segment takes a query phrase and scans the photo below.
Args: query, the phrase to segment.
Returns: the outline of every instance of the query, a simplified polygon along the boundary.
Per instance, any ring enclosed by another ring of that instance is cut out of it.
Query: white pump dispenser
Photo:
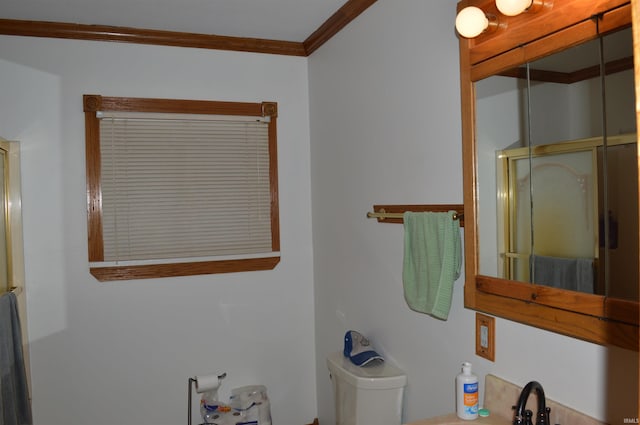
[[[465,361],[462,365],[462,373],[458,374],[456,378],[456,412],[458,417],[465,420],[472,420],[478,417],[479,394],[478,389],[478,378],[471,373],[471,363]]]

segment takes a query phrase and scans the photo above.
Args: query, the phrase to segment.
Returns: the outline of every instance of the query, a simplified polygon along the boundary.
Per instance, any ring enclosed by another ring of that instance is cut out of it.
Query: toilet
[[[327,362],[333,389],[335,404],[336,425],[400,425],[402,420],[402,404],[404,388],[407,382],[407,377],[401,370],[385,362],[372,366],[359,367],[355,365],[339,351],[328,355]]]

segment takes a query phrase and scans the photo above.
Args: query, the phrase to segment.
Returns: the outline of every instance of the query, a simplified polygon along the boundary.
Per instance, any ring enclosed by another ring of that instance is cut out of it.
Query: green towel
[[[405,231],[404,242],[403,282],[405,299],[411,309],[428,314],[440,319],[446,320],[450,309],[454,282],[460,276],[461,262],[461,246],[459,221],[453,219],[455,211],[447,212],[425,212],[421,213],[407,212],[403,214],[404,227]]]

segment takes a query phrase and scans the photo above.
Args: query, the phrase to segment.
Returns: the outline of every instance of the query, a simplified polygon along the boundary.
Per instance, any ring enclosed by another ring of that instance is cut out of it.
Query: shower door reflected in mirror
[[[476,83],[476,130],[478,157],[478,207],[479,272],[484,275],[633,300],[638,300],[638,218],[636,150],[632,38],[629,28],[583,44]]]
[[[504,241],[505,250],[504,273],[508,279],[548,285],[560,288],[593,293],[593,274],[597,243],[596,187],[594,183],[596,155],[596,147],[592,144],[601,141],[597,139],[538,146],[531,152],[527,149],[511,149],[501,152],[499,166],[507,177],[505,184],[509,195],[505,199],[505,204],[500,213],[504,218],[508,239]]]

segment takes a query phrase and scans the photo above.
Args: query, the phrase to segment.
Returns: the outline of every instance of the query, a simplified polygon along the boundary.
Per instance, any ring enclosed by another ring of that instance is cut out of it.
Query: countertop
[[[412,422],[404,425],[512,425],[513,417],[513,411],[512,407],[517,401],[523,388],[489,373],[485,378],[485,396],[483,406],[491,412],[489,417],[472,420],[461,420],[453,413]],[[550,416],[551,424],[574,425],[607,425],[605,423],[547,398],[547,405],[551,410]],[[527,408],[536,411],[536,396],[528,399]]]
[[[458,418],[454,412],[450,414],[444,415],[427,419],[420,420],[406,424],[407,425],[511,425],[512,422],[504,418],[497,415],[491,415],[488,417],[479,417],[474,420],[465,420]]]

